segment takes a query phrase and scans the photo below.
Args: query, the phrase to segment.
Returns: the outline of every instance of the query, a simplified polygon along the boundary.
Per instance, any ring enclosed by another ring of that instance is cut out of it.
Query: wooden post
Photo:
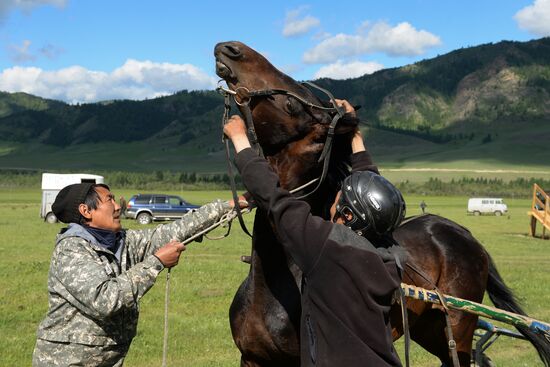
[[[546,239],[545,233],[546,231],[546,225],[548,225],[550,218],[549,219],[550,207],[550,199],[548,195],[546,195],[545,198],[545,205],[543,217],[542,235],[542,239]]]
[[[531,219],[530,228],[531,236],[534,237],[535,237],[536,231],[536,227],[537,219],[532,215],[531,214]]]
[[[531,218],[530,229],[531,236],[534,237],[536,236],[536,224],[537,220],[533,214],[530,215]],[[533,186],[533,193],[531,209],[531,213],[533,213],[536,209],[536,199],[537,185],[536,182]]]

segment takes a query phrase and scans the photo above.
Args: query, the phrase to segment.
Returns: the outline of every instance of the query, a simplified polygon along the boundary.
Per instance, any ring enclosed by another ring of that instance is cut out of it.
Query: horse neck
[[[274,231],[265,211],[256,208],[254,227],[252,242],[251,268],[250,275],[253,287],[266,287],[273,288],[269,285],[275,284],[277,288],[283,283],[299,286],[301,279],[301,273],[290,257],[286,254]]]

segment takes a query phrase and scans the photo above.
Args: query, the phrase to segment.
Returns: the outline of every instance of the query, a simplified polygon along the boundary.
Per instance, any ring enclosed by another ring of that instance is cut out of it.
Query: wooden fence
[[[528,214],[530,217],[530,232],[533,237],[536,235],[536,228],[537,222],[540,222],[542,226],[542,238],[545,238],[546,229],[550,230],[550,200],[549,196],[541,187],[534,183],[533,191],[533,195],[531,208]]]

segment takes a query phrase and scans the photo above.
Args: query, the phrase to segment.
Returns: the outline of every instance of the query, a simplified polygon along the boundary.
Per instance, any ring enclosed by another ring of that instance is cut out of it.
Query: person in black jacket
[[[339,193],[331,210],[332,222],[312,215],[308,204],[291,196],[288,191],[280,187],[277,176],[264,158],[260,157],[250,147],[244,122],[239,116],[231,116],[223,131],[232,141],[236,151],[236,164],[241,174],[243,182],[259,209],[265,211],[274,225],[276,235],[286,251],[302,271],[301,362],[301,366],[402,366],[393,346],[389,316],[392,299],[401,282],[400,263],[404,263],[404,254],[399,246],[393,246],[386,241],[383,247],[376,247],[362,235],[370,235],[374,238],[381,238],[398,225],[404,214],[404,202],[397,190],[400,200],[390,205],[397,214],[390,213],[392,223],[383,223],[388,216],[379,218],[358,205],[356,199],[363,203],[369,191],[369,182],[382,189],[377,193],[393,193],[397,189],[377,175],[378,171],[363,143],[362,136],[358,132],[352,140],[352,173],[344,182],[343,189]],[[345,101],[337,101],[350,113],[354,113],[353,108]],[[387,202],[383,196],[378,196],[378,206]]]

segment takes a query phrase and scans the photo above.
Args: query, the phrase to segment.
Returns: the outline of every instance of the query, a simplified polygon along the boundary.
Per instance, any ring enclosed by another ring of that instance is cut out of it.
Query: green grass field
[[[172,270],[169,345],[169,366],[237,366],[240,355],[232,341],[228,320],[228,309],[236,289],[249,270],[247,265],[239,261],[240,256],[250,252],[250,241],[235,224],[230,238],[218,241],[205,240],[201,243],[190,243],[179,266]],[[35,339],[35,331],[47,308],[46,279],[55,235],[63,225],[48,225],[39,218],[40,191],[36,190],[5,189],[0,192],[0,334],[2,342],[0,349],[0,366],[29,366]],[[419,214],[419,200],[425,199],[429,212],[445,216],[469,228],[490,252],[507,284],[514,290],[531,317],[550,322],[550,273],[550,241],[527,237],[529,200],[508,199],[509,215],[501,217],[485,216],[480,217],[466,216],[466,197],[419,197],[407,196],[408,215]],[[155,287],[142,300],[139,328],[127,358],[126,366],[152,366],[161,364],[163,331],[165,273],[161,273]],[[488,354],[498,366],[542,366],[534,349],[525,341],[501,338],[489,349]],[[202,204],[218,197],[229,198],[229,192],[176,192],[192,202]],[[412,366],[439,366],[436,359],[412,344]],[[128,228],[141,228],[132,221],[127,220],[122,224]],[[133,192],[115,192],[116,196],[130,197]],[[252,215],[248,215],[247,220],[251,228]],[[398,350],[402,351],[402,342],[398,341]]]

